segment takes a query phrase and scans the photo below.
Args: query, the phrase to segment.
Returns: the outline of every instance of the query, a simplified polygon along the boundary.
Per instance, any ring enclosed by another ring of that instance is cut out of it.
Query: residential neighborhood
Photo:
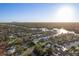
[[[79,34],[74,31],[67,30],[64,28],[56,28],[55,26],[55,28],[39,27],[34,28],[36,27],[30,27],[24,26],[20,24],[21,25],[17,24],[19,25],[12,23],[2,23],[4,24],[0,24],[0,55],[15,56],[74,56],[79,55]]]

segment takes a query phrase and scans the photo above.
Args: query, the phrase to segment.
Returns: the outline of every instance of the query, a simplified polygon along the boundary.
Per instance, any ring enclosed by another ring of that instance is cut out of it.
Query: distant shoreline
[[[1,23],[79,23],[79,22],[0,22]]]

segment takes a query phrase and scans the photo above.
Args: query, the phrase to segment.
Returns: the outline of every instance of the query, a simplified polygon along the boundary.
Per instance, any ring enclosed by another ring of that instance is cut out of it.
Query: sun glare
[[[55,21],[60,22],[70,22],[74,21],[74,18],[75,12],[73,8],[69,6],[64,6],[60,7],[56,12],[55,19]]]

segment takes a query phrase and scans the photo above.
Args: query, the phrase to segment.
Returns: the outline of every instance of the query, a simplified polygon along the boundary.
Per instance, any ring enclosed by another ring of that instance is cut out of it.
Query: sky
[[[70,21],[68,20],[73,21],[74,21],[78,22],[79,20],[79,4],[75,3],[77,4],[70,4],[64,3],[66,4],[62,3],[64,4],[60,3],[51,3],[53,4],[49,3],[51,4],[47,3],[48,4],[44,3],[36,3],[38,4],[34,3],[0,3],[0,22],[48,22],[61,21],[59,22],[64,21],[65,22],[66,21]]]

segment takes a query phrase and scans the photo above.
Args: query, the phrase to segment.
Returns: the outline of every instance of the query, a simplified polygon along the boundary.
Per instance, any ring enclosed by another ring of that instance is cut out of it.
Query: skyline
[[[39,3],[34,3],[36,4],[32,3],[1,3],[0,6],[0,22],[48,22],[61,21],[59,22],[64,21],[68,20],[67,21],[70,19],[72,20],[70,21],[74,21],[78,22],[79,20],[78,21],[79,17],[79,10],[78,12],[79,8],[79,4],[72,4],[64,3],[66,4],[62,3],[55,3],[49,4],[43,3],[45,4]],[[71,14],[69,15],[62,16],[64,13],[63,13],[64,11],[63,10],[61,11],[62,8],[60,7],[65,6],[69,7],[67,11],[70,11],[68,13],[66,12],[68,14]],[[73,12],[70,13],[70,12],[73,8],[75,12],[74,15],[70,15],[73,14]],[[58,15],[57,12],[59,9],[60,11],[60,12]],[[62,14],[60,14],[61,12]],[[69,19],[68,17],[69,16]],[[63,20],[64,19],[66,20]]]

